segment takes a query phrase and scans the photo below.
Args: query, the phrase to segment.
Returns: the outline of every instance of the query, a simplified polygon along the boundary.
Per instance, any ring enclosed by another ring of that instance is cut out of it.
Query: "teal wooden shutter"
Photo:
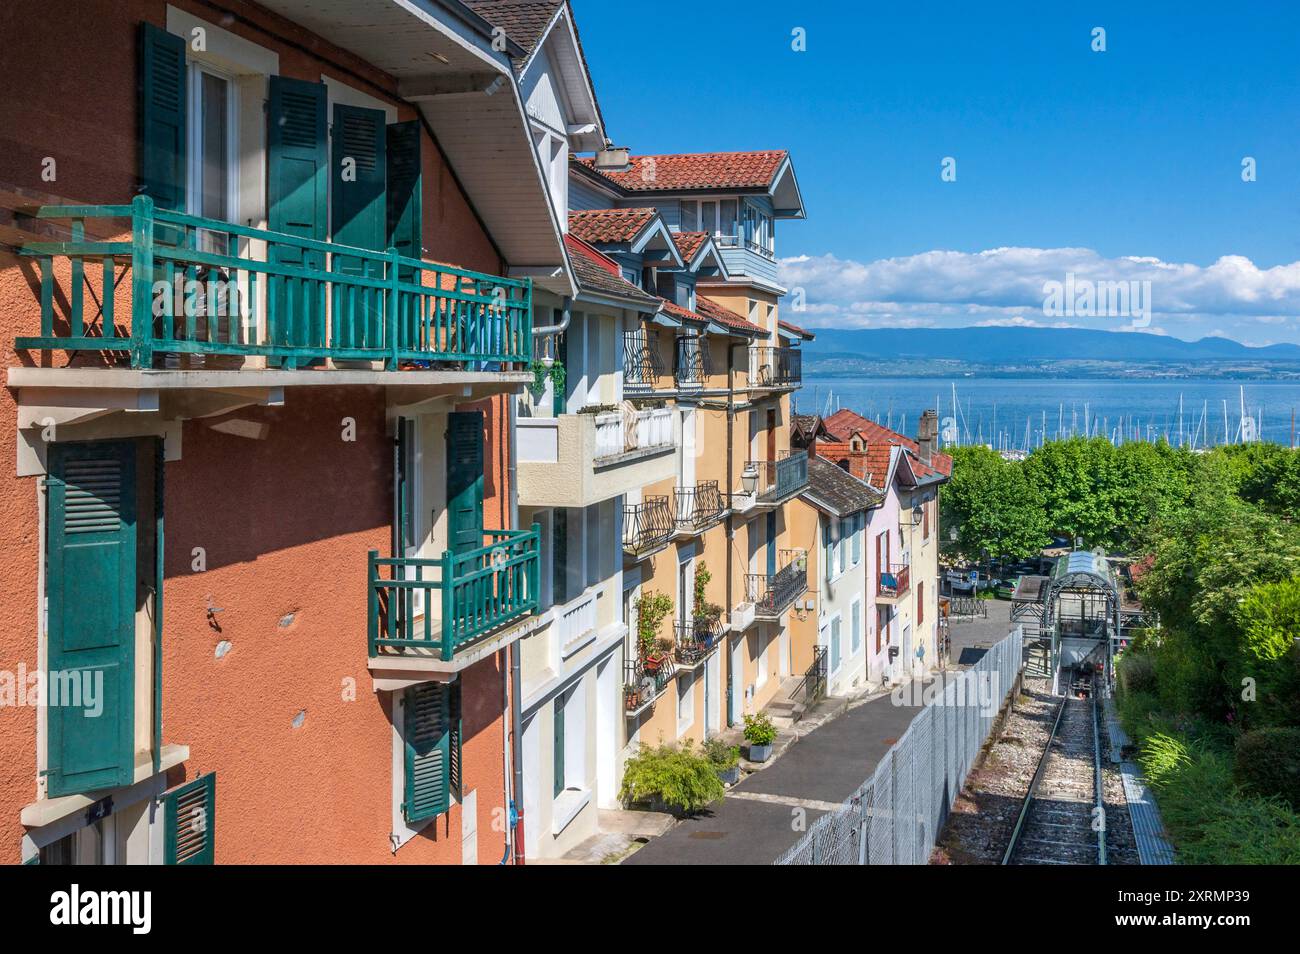
[[[386,238],[386,206],[385,199],[386,153],[385,116],[384,111],[336,104],[334,108],[331,170],[331,235],[333,244],[379,251],[384,250]],[[384,302],[376,296],[343,292],[335,295],[333,313],[338,343],[343,346],[376,348],[384,345],[381,322]],[[386,276],[383,262],[338,254],[337,249],[331,258],[331,270],[380,280]]]
[[[271,231],[321,241],[327,239],[327,146],[326,91],[324,84],[271,76],[269,86],[268,115],[268,226]],[[272,344],[319,348],[324,345],[324,311],[317,284],[294,278],[275,278],[271,281],[269,335]],[[325,253],[272,243],[267,254],[271,263],[324,270]]]
[[[449,686],[429,681],[410,688],[404,692],[404,717],[405,761],[403,811],[406,822],[411,823],[434,817],[448,810],[450,804],[451,756],[452,737]]]
[[[163,797],[165,832],[165,863],[169,865],[210,865],[214,863],[216,774],[209,773],[169,791]]]
[[[463,737],[461,683],[459,681],[446,685],[446,691],[449,696],[450,721],[449,728],[450,735],[449,746],[450,775],[449,780],[451,790],[457,798],[461,798],[463,789],[462,741]]]
[[[331,191],[331,223],[332,241],[337,244],[379,251],[384,250],[387,234],[385,189],[387,140],[385,130],[385,113],[381,110],[335,104],[333,120]],[[361,260],[339,256],[335,260],[340,269],[360,274]]]
[[[136,519],[136,450],[133,441],[51,444],[49,452],[47,539],[48,656],[47,715],[48,722],[47,759],[48,793],[53,797],[131,784],[134,770],[134,650],[137,589]],[[96,705],[87,707],[87,687],[96,694]],[[61,694],[75,687],[72,700]]]
[[[558,797],[564,790],[566,786],[565,769],[565,693],[557,693],[554,700],[553,713],[553,796]]]
[[[830,668],[832,672],[837,671],[840,665],[841,653],[841,621],[838,616],[831,621],[831,655]]]
[[[453,412],[448,415],[447,444],[447,505],[449,521],[449,543],[451,551],[458,553],[479,548],[483,545],[483,475],[484,453],[482,411]]]
[[[421,129],[419,121],[410,121],[386,126],[387,146],[387,182],[386,215],[387,247],[395,248],[402,256],[414,259],[422,259],[422,174],[420,140]]]
[[[568,557],[567,511],[563,508],[554,508],[552,515],[552,601],[555,606],[567,602],[568,596]]]
[[[152,24],[142,23],[140,27],[139,58],[138,166],[141,193],[150,196],[158,207],[183,211],[187,204],[187,78],[184,40]]]

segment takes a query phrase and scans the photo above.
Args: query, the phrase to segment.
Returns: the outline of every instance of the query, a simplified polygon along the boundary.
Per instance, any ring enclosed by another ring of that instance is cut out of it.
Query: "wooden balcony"
[[[539,596],[540,528],[536,524],[529,531],[485,531],[486,546],[458,553],[447,551],[438,559],[383,558],[375,551],[369,551],[368,580],[368,647],[373,669],[384,669],[396,659],[447,664],[510,624],[537,610]],[[431,665],[432,670],[447,670],[446,665]]]
[[[34,218],[67,225],[67,241],[27,243],[20,252],[36,260],[40,270],[40,335],[16,338],[16,349],[118,353],[132,369],[153,369],[159,359],[200,356],[227,361],[261,357],[269,368],[295,368],[323,361],[378,362],[384,370],[429,369],[525,368],[532,359],[531,283],[402,257],[393,248],[383,252],[334,244],[155,208],[148,196],[137,196],[130,205],[44,207],[32,212]],[[112,241],[88,238],[90,231],[123,237]]]

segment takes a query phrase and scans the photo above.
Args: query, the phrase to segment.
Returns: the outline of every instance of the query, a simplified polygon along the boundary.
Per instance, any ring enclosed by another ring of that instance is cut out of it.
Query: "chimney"
[[[616,147],[607,141],[604,149],[597,152],[595,158],[595,168],[602,172],[625,172],[631,167],[629,147]]]
[[[933,409],[927,409],[922,414],[919,422],[917,440],[921,461],[926,464],[930,463],[932,455],[938,451],[938,420],[937,411]]]

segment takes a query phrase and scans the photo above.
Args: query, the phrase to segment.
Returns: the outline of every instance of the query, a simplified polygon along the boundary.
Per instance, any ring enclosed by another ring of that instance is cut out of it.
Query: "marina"
[[[841,377],[806,374],[798,411],[828,415],[840,407],[852,407],[881,425],[905,432],[917,408],[936,407],[940,416],[940,436],[944,446],[988,445],[1011,456],[1022,455],[1048,441],[1072,437],[1102,437],[1114,443],[1166,440],[1173,446],[1194,449],[1225,444],[1264,441],[1295,447],[1295,414],[1300,405],[1300,384],[1272,381],[1238,381],[1214,379],[1142,380],[1007,378],[963,379],[957,382],[934,378]]]

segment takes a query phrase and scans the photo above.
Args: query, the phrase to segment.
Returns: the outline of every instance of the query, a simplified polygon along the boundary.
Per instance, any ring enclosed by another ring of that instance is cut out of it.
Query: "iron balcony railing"
[[[779,553],[784,566],[774,574],[746,574],[747,600],[754,605],[756,614],[759,618],[772,619],[777,617],[807,590],[807,564],[806,553],[801,550],[784,550]]]
[[[779,502],[789,498],[803,489],[808,481],[808,459],[807,452],[801,449],[782,452],[783,456],[774,461],[749,461],[746,468],[752,468],[757,472],[758,480],[756,491],[758,501],[766,503]]]
[[[674,375],[677,386],[702,386],[711,372],[711,363],[706,339],[698,335],[680,335],[676,338]]]
[[[694,667],[707,658],[710,653],[718,647],[721,636],[720,620],[698,617],[690,621],[675,623],[675,654],[678,665]]]
[[[722,517],[726,510],[717,480],[700,482],[692,487],[680,487],[675,489],[676,505],[676,522],[679,529],[686,530],[702,530],[713,524]]]
[[[529,531],[485,531],[486,546],[458,553],[446,550],[439,559],[383,558],[374,549],[369,552],[368,583],[368,628],[370,657],[426,653],[449,662],[463,645],[538,609],[541,528],[535,523]]]
[[[893,598],[900,596],[908,592],[910,588],[910,566],[906,564],[891,564],[881,568],[878,574],[878,596]]]
[[[666,495],[646,497],[640,504],[624,506],[623,535],[623,548],[629,555],[641,556],[666,544],[673,534],[675,527],[674,514]]]
[[[27,243],[21,253],[37,260],[40,270],[41,335],[16,339],[18,349],[127,352],[132,368],[151,368],[156,354],[262,356],[284,368],[326,359],[380,361],[388,369],[431,362],[526,364],[532,360],[531,280],[509,279],[400,256],[395,249],[380,251],[351,247],[155,208],[149,196],[137,196],[129,206],[46,206],[34,212],[35,218],[68,223],[68,241]],[[115,219],[129,221],[129,237],[120,241],[87,240],[88,221],[113,231]],[[130,308],[122,324],[114,308],[120,296]],[[68,287],[59,289],[55,273],[66,270]]]
[[[624,393],[645,392],[653,390],[663,372],[661,361],[653,340],[644,328],[623,333],[623,359]]]
[[[750,351],[750,363],[749,386],[757,388],[798,386],[801,382],[802,374],[802,353],[800,349],[785,347],[756,347]]]
[[[649,659],[638,657],[626,660],[624,666],[624,703],[625,711],[629,716],[638,713],[652,705],[666,689],[676,672],[672,659],[666,654]]]

